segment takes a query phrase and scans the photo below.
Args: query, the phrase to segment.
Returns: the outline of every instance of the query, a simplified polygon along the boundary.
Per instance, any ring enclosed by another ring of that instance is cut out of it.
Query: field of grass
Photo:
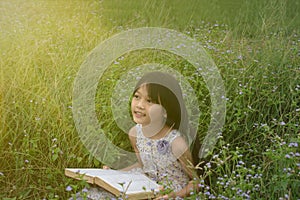
[[[64,176],[64,167],[102,167],[101,163],[91,155],[81,142],[74,124],[72,112],[73,85],[79,68],[90,52],[102,41],[117,33],[132,28],[153,26],[171,28],[182,32],[198,40],[214,60],[219,69],[225,85],[226,93],[226,121],[214,152],[205,159],[205,172],[201,178],[207,180],[199,185],[204,188],[201,192],[192,194],[192,197],[200,196],[207,199],[300,199],[300,130],[299,126],[300,106],[300,3],[295,0],[246,0],[242,1],[234,0],[190,0],[186,1],[172,0],[73,0],[56,1],[46,0],[0,0],[0,195],[0,199],[65,199],[87,186],[84,182],[73,181]],[[209,106],[210,100],[202,79],[188,62],[169,53],[142,51],[125,55],[112,64],[99,82],[96,103],[96,109],[104,131],[115,144],[126,150],[130,150],[130,146],[126,137],[114,122],[110,105],[110,96],[119,77],[123,75],[133,66],[155,61],[171,66],[185,76],[197,92],[200,104],[199,134],[204,134],[210,119]]]

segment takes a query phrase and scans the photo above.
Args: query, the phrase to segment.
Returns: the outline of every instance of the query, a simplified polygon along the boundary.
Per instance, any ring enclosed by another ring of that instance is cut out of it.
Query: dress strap
[[[181,135],[179,131],[177,130],[173,130],[168,134],[167,139],[168,139],[170,143],[172,143],[174,139]]]
[[[139,138],[143,136],[142,131],[142,125],[140,124],[136,124],[135,128],[136,126],[137,136],[138,138],[139,136]]]

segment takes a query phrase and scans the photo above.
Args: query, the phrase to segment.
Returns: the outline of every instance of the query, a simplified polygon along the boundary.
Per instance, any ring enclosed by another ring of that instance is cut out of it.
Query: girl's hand
[[[166,194],[167,195],[160,196],[154,199],[157,200],[170,199],[168,198],[170,197]]]
[[[169,197],[167,193],[166,195],[160,196],[155,198],[155,200],[158,200],[169,199]]]
[[[154,200],[161,200],[168,199],[176,197],[176,193],[174,192],[172,192],[168,194],[163,194],[155,198]],[[160,191],[164,191],[164,187],[162,186],[160,186],[159,189]]]
[[[111,168],[110,167],[105,165],[104,164],[103,169],[107,170]]]
[[[170,199],[175,199],[176,195],[177,197],[176,193],[172,192],[171,193],[156,197],[155,200],[159,200]]]

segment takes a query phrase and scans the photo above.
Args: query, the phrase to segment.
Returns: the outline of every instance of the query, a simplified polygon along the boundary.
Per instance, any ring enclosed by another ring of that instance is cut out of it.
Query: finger
[[[169,199],[169,198],[167,194],[166,195],[160,196],[154,199],[157,200]]]
[[[160,190],[158,191],[163,191],[164,190],[164,186],[160,185],[159,185],[158,189]]]
[[[105,165],[104,164],[103,169],[107,169],[106,170],[111,168],[109,167]]]

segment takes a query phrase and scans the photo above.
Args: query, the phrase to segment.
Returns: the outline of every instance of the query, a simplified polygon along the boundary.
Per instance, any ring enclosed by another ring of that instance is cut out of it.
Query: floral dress
[[[168,134],[164,137],[160,139],[152,139],[145,137],[142,131],[142,127],[139,123],[137,126],[136,124],[137,134],[137,146],[141,160],[143,164],[143,170],[146,174],[146,175],[165,187],[168,187],[174,191],[178,191],[185,187],[189,181],[189,177],[182,167],[180,163],[177,159],[173,154],[171,148],[172,141],[177,137],[180,136],[180,132],[173,130]]]
[[[189,176],[184,172],[181,165],[177,159],[172,153],[171,148],[171,144],[174,139],[181,134],[176,130],[172,130],[169,134],[162,138],[157,140],[145,137],[142,131],[142,126],[139,124],[136,125],[137,133],[137,146],[143,165],[143,169],[137,168],[132,169],[131,171],[137,171],[135,172],[145,173],[148,177],[152,179],[158,183],[164,186],[165,189],[170,189],[175,192],[180,190],[185,187],[189,180]],[[86,194],[87,198],[82,198],[81,194],[77,193],[76,198],[71,198],[68,200],[81,200],[86,199],[90,200],[109,199],[117,199],[114,195],[107,191],[101,188],[92,186],[92,187],[88,189]]]

